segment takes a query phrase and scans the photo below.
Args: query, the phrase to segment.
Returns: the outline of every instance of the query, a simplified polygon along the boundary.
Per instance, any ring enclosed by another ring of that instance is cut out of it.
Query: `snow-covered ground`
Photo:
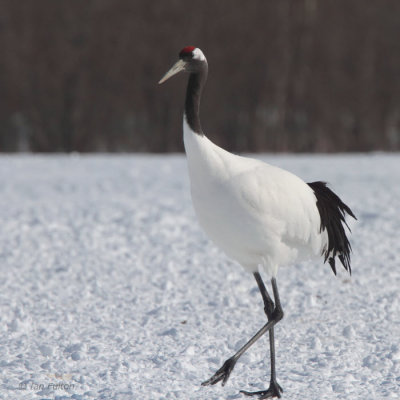
[[[226,386],[201,387],[201,382],[211,376],[265,321],[261,299],[253,277],[229,260],[212,245],[198,227],[191,204],[185,158],[181,155],[165,156],[0,156],[0,399],[243,399],[238,390],[259,390],[268,387],[269,371],[268,336],[264,337],[239,360]],[[353,275],[350,279],[341,269],[335,278],[328,265],[320,263],[303,264],[280,270],[277,278],[286,318],[276,327],[278,380],[284,390],[284,400],[367,399],[400,398],[400,155],[373,154],[328,156],[303,155],[261,156],[265,160],[293,171],[308,181],[326,179],[358,217],[358,222],[352,223]]]

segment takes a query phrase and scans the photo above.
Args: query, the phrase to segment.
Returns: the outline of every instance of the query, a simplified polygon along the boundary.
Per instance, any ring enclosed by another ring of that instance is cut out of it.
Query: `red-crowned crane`
[[[274,333],[274,327],[284,316],[278,292],[276,277],[279,266],[291,264],[317,256],[322,256],[330,265],[336,275],[335,258],[339,258],[345,269],[351,273],[350,260],[351,247],[344,229],[346,213],[355,218],[349,207],[322,182],[306,183],[292,173],[255,159],[238,156],[224,150],[210,141],[202,131],[199,114],[200,100],[208,72],[207,61],[201,49],[188,45],[180,51],[178,60],[159,82],[163,82],[181,71],[189,73],[183,120],[183,133],[190,177],[192,201],[200,224],[212,241],[230,257],[254,275],[264,303],[264,309],[268,322],[209,379],[201,385],[213,385],[220,381],[225,385],[236,363],[243,353],[263,335],[269,331],[271,370],[270,387],[266,390],[255,392],[241,391],[248,396],[255,395],[261,399],[281,397],[282,389],[276,379]],[[262,267],[271,279],[274,300],[269,296],[258,269]]]

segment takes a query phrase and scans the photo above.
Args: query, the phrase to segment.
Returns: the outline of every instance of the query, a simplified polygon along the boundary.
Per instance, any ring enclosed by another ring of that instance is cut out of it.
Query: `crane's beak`
[[[163,83],[170,78],[180,72],[184,70],[186,65],[186,62],[182,60],[178,60],[172,67],[163,77],[158,83],[161,84]]]

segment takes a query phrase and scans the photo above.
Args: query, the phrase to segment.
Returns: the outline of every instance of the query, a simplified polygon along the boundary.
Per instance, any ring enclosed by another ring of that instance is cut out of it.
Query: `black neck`
[[[185,114],[187,122],[192,130],[199,135],[203,135],[201,126],[199,113],[200,105],[201,93],[207,78],[208,68],[207,63],[203,62],[197,71],[190,74],[187,88],[185,104]]]

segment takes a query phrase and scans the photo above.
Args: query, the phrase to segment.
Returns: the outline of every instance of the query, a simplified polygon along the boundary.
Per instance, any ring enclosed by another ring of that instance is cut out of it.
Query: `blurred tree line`
[[[182,150],[181,124],[186,78],[178,77],[159,87],[156,83],[177,58],[178,51],[185,45],[199,46],[207,56],[210,74],[202,104],[203,128],[212,140],[232,151],[358,151],[400,150],[400,0],[200,0],[57,0],[0,0],[0,151],[80,152],[111,151],[169,152]]]

